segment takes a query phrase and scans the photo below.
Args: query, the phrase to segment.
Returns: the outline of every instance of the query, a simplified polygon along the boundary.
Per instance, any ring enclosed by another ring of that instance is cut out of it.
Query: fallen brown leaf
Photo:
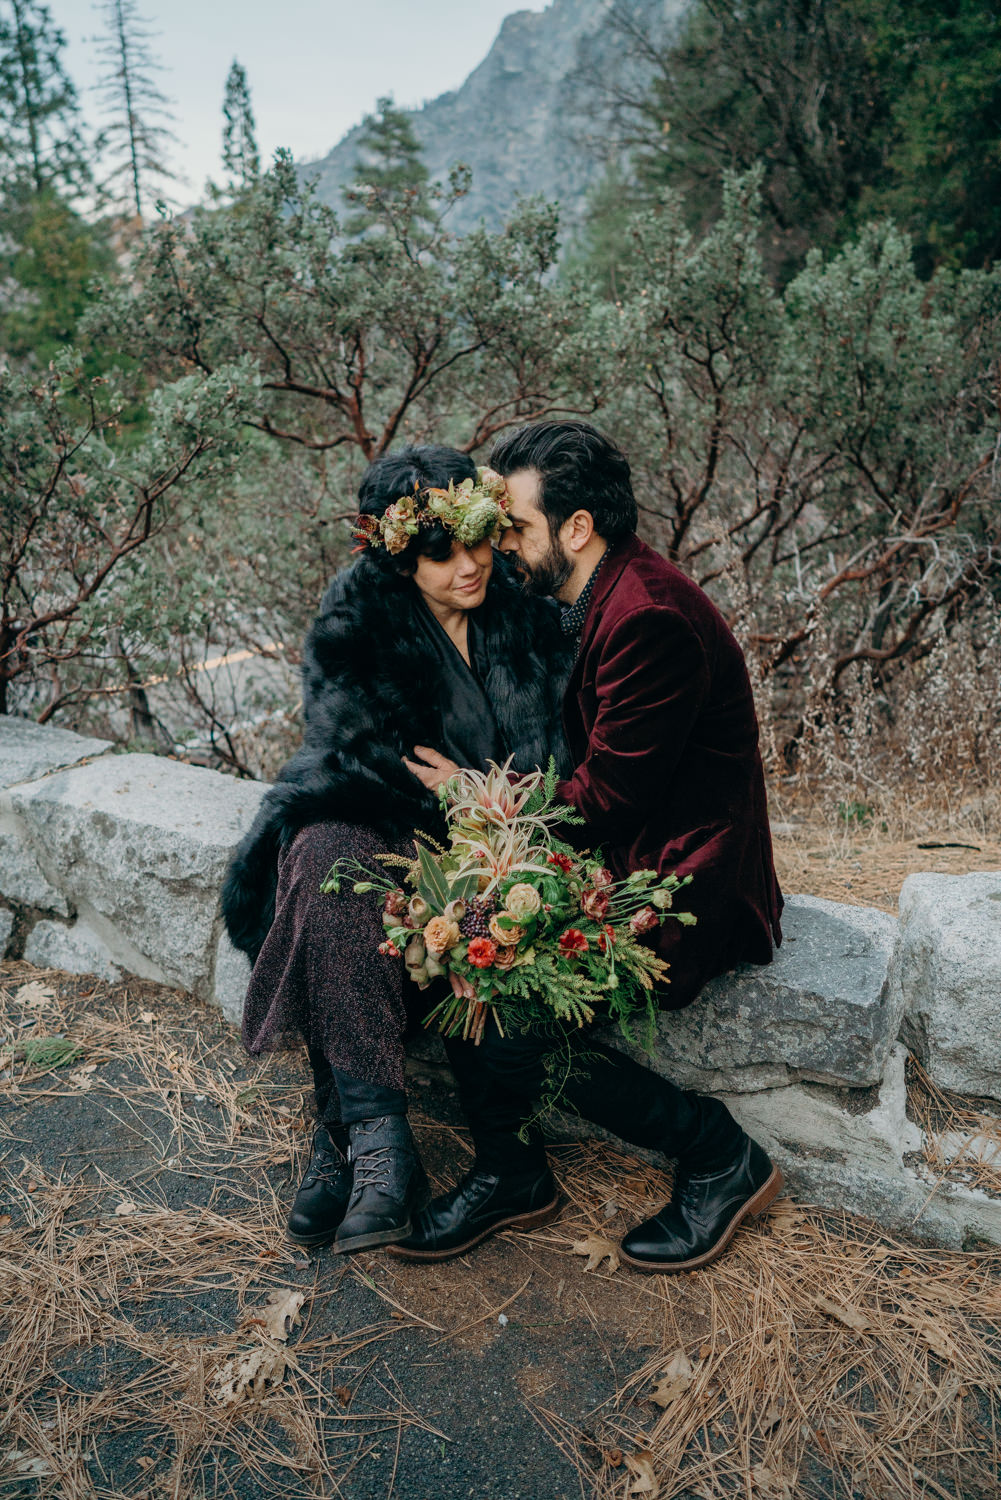
[[[694,1369],[684,1350],[678,1349],[665,1368],[662,1376],[650,1393],[649,1399],[664,1409],[688,1389],[692,1382],[694,1374]]]
[[[594,1272],[606,1258],[609,1264],[609,1273],[612,1274],[619,1269],[620,1263],[618,1248],[614,1243],[598,1235],[589,1234],[585,1239],[574,1243],[572,1249],[575,1254],[588,1257],[584,1268],[585,1272]]]
[[[857,1309],[838,1303],[826,1298],[817,1296],[814,1300],[815,1306],[847,1327],[855,1331],[862,1332],[868,1331],[870,1327],[869,1319]]]
[[[628,1496],[641,1495],[648,1497],[648,1500],[656,1500],[660,1493],[660,1486],[653,1467],[653,1455],[644,1449],[636,1453],[624,1455],[625,1462],[633,1477],[628,1483],[626,1492]]]
[[[283,1350],[261,1346],[226,1361],[217,1372],[214,1383],[216,1397],[225,1407],[237,1404],[249,1395],[263,1396],[268,1388],[279,1383],[284,1376],[288,1365],[287,1357]]]
[[[271,1292],[266,1303],[261,1307],[253,1310],[252,1319],[255,1323],[260,1323],[271,1337],[282,1342],[286,1342],[294,1328],[301,1324],[300,1311],[305,1300],[305,1294],[286,1288],[282,1288]]]
[[[14,1000],[22,1005],[33,1008],[41,1008],[55,1000],[56,996],[55,992],[51,987],[43,985],[38,981],[30,981],[19,988],[14,995]]]

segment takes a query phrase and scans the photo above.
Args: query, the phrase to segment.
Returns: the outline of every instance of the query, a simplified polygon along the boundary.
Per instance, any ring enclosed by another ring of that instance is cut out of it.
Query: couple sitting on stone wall
[[[558,1194],[532,1114],[553,1039],[488,1027],[481,1042],[445,1040],[476,1150],[473,1168],[453,1190],[433,1201],[407,1118],[403,1042],[427,1004],[397,958],[378,953],[382,917],[363,894],[322,895],[320,885],[337,858],[413,851],[413,832],[440,821],[435,790],[459,768],[511,761],[518,772],[557,763],[563,776],[556,795],[582,815],[581,844],[601,850],[614,876],[643,868],[695,876],[685,895],[698,921],[693,929],[664,924],[651,937],[671,971],[659,997],[666,1010],[688,1005],[709,979],[743,960],[767,964],[779,935],[781,900],[773,866],[752,691],[742,653],[721,615],[698,586],[636,537],[637,511],[625,455],[590,425],[569,421],[525,426],[498,443],[490,465],[505,480],[504,528],[494,547],[498,510],[475,488],[458,521],[428,507],[428,491],[477,477],[468,455],[438,446],[411,447],[373,462],[360,483],[359,558],[332,579],[306,643],[303,669],[304,743],[268,792],[228,871],[223,907],[232,940],[255,961],[244,1012],[243,1037],[252,1054],[304,1041],[314,1073],[317,1119],[312,1152],[287,1225],[294,1242],[348,1251],[382,1245],[412,1259],[442,1259],[462,1253],[497,1229],[541,1226],[557,1213]],[[678,1159],[673,1195],[663,1210],[625,1236],[622,1258],[639,1271],[676,1272],[707,1264],[725,1247],[743,1219],[765,1208],[781,1189],[781,1174],[717,1100],[682,1090],[603,1042],[569,1029],[564,1040],[575,1056],[560,1102],[625,1140]]]

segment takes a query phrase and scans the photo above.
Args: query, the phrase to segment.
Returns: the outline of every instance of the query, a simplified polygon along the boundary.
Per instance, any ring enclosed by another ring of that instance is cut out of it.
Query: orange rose
[[[424,941],[428,952],[439,958],[460,940],[459,924],[443,916],[435,916],[427,924],[423,932]]]
[[[515,947],[524,935],[524,929],[518,925],[508,926],[501,925],[499,917],[511,917],[511,912],[503,911],[490,917],[489,926],[490,934],[494,941],[503,947]]]

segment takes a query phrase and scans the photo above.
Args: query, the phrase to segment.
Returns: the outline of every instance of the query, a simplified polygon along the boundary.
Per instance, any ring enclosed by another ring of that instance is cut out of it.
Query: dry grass
[[[0,973],[0,1041],[61,1034],[82,1048],[76,1061],[47,1074],[12,1053],[0,1144],[8,1219],[0,1225],[1,1488],[23,1495],[75,1497],[318,1496],[380,1493],[413,1500],[471,1491],[469,1479],[431,1483],[413,1465],[413,1441],[470,1457],[484,1442],[461,1409],[424,1395],[437,1370],[494,1400],[505,1430],[527,1446],[539,1423],[578,1474],[581,1496],[671,1500],[677,1497],[994,1500],[999,1490],[997,1424],[1001,1409],[1001,1265],[997,1256],[926,1251],[897,1241],[860,1222],[786,1201],[709,1270],[679,1279],[638,1277],[615,1265],[616,1240],[667,1195],[669,1178],[596,1142],[553,1151],[567,1203],[560,1220],[534,1236],[504,1236],[463,1261],[425,1268],[383,1257],[308,1257],[282,1240],[283,1217],[307,1136],[300,1114],[303,1075],[248,1066],[219,1023],[149,986],[97,987],[12,964]],[[424,1118],[421,1143],[438,1176],[461,1169],[467,1150],[448,1122]],[[552,1492],[550,1480],[528,1479],[525,1496]]]
[[[942,1090],[912,1055],[907,1064],[908,1112],[923,1131],[923,1155],[929,1167],[940,1178],[958,1181],[1001,1198],[1001,1113],[996,1101],[979,1101]]]

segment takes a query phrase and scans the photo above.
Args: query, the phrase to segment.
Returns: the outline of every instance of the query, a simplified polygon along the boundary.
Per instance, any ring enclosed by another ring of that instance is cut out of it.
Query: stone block
[[[114,964],[110,950],[98,934],[84,920],[67,925],[47,920],[36,922],[25,943],[24,960],[40,968],[57,969],[76,974],[92,974],[111,983],[121,977],[121,970]]]
[[[30,848],[49,880],[58,883],[69,904],[100,934],[117,965],[210,998],[219,927],[217,917],[219,890],[230,851],[252,820],[265,786],[150,755],[109,756],[8,791],[11,810],[23,823]]]
[[[246,955],[233,946],[224,929],[219,936],[214,967],[212,1000],[221,1010],[225,1018],[237,1027],[242,1023],[243,1004],[251,973],[251,965]]]
[[[14,923],[14,913],[8,909],[0,908],[0,960],[4,957],[13,931]]]
[[[34,780],[50,773],[79,763],[87,758],[103,755],[113,747],[111,741],[86,737],[63,729],[40,725],[31,720],[8,715],[0,715],[0,788]]]
[[[958,1248],[978,1239],[1001,1246],[1001,1200],[951,1179],[940,1180],[926,1169],[919,1156],[923,1138],[917,1125],[907,1118],[904,1070],[907,1049],[897,1044],[890,1052],[882,1085],[870,1090],[854,1091],[804,1084],[727,1097],[725,1101],[742,1126],[763,1145],[782,1169],[791,1190],[802,1199],[870,1218],[885,1228],[930,1243]]]
[[[895,978],[907,1003],[901,1033],[939,1085],[955,1092],[1001,1098],[1001,872],[980,872],[964,875],[915,874],[905,880],[900,897],[900,943]]]
[[[652,1066],[681,1085],[704,1092],[748,1092],[806,1080],[858,1088],[877,1083],[898,1032],[903,1001],[890,982],[890,967],[896,940],[896,923],[890,914],[805,896],[792,896],[783,913],[784,942],[769,966],[743,965],[711,982],[691,1007],[661,1014]],[[626,1048],[643,1061],[641,1049]]]
[[[13,904],[66,916],[71,914],[64,894],[47,877],[32,846],[23,820],[0,806],[0,895]],[[0,791],[0,798],[9,795]]]

